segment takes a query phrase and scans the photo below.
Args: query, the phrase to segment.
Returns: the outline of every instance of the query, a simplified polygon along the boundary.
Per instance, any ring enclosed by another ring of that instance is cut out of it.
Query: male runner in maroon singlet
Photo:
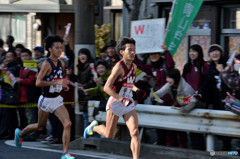
[[[146,92],[137,88],[134,84],[136,78],[135,71],[137,67],[131,62],[134,60],[136,52],[135,47],[135,40],[131,38],[126,38],[126,37],[118,40],[116,48],[117,52],[121,54],[123,58],[113,67],[111,74],[108,79],[104,87],[104,91],[110,95],[106,108],[107,113],[106,120],[106,126],[102,125],[98,125],[97,121],[95,120],[85,129],[84,133],[84,137],[87,138],[95,132],[108,138],[112,138],[116,129],[119,117],[123,116],[126,124],[130,132],[131,140],[131,147],[133,159],[138,159],[140,150],[140,142],[138,126],[138,119],[136,111],[134,108],[135,106],[134,101],[132,97],[133,96],[132,91],[135,91],[139,95],[144,98],[146,96]]]

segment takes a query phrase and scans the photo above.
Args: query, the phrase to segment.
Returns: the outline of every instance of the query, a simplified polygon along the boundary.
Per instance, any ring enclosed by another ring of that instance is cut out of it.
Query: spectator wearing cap
[[[119,55],[117,53],[115,48],[116,44],[117,43],[113,40],[109,41],[106,45],[105,48],[107,55],[107,56],[111,59],[107,60],[108,64],[108,68],[110,69],[113,68],[113,67],[120,59]]]
[[[226,85],[222,82],[221,81],[220,76],[220,72],[225,68],[226,64],[226,60],[224,57],[224,53],[223,49],[220,45],[216,44],[213,44],[209,46],[208,52],[210,59],[210,67],[208,73],[204,82],[201,89],[199,91],[200,94],[202,94],[203,99],[206,103],[208,107],[208,108],[218,110],[224,110],[224,107],[222,101],[226,95],[226,89],[227,89]]]
[[[46,57],[44,55],[44,49],[42,47],[38,46],[37,45],[34,49],[34,54],[35,58],[37,61],[38,66],[40,69],[42,64],[46,59]]]
[[[222,47],[217,44],[213,44],[209,46],[208,53],[211,61],[209,71],[206,78],[205,82],[204,82],[202,87],[199,91],[199,92],[202,96],[203,100],[207,103],[208,109],[221,110],[225,110],[223,100],[226,96],[226,92],[229,91],[229,90],[225,83],[221,80],[220,76],[220,72],[223,71],[226,66],[226,61],[228,60],[224,58],[224,51]],[[226,151],[231,150],[231,138],[227,137],[220,136],[216,136],[216,138],[222,141],[222,145],[221,150],[222,150]]]

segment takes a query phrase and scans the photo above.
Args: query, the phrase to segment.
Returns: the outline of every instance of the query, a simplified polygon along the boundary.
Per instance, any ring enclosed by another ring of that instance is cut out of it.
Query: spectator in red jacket
[[[41,94],[40,89],[35,86],[37,70],[37,67],[34,71],[32,68],[25,67],[23,66],[20,70],[19,77],[18,76],[16,80],[17,80],[16,83],[18,83],[19,88],[19,92],[18,101],[20,104],[33,103],[37,103],[39,95]],[[26,108],[22,108],[20,109],[24,109],[25,115],[27,119],[27,124],[37,123],[37,111],[38,111],[37,107],[28,107]],[[32,52],[28,49],[23,49],[20,55],[22,61],[25,60],[32,60]],[[31,133],[24,138],[24,140],[35,140],[36,138],[36,133]]]
[[[206,77],[209,69],[209,64],[203,60],[203,51],[201,46],[197,44],[195,44],[190,46],[188,56],[188,61],[184,66],[182,77],[186,80],[186,82],[190,84],[195,91],[197,91],[201,88]],[[201,150],[205,150],[205,142],[204,135],[199,133],[195,133],[191,132],[190,134],[191,146],[194,149]]]

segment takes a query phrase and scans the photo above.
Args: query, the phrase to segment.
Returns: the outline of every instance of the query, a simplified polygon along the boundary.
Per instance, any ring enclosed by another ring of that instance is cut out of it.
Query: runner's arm
[[[42,66],[39,73],[37,77],[36,84],[37,87],[45,87],[50,86],[56,84],[60,84],[61,81],[43,81],[43,78],[51,71],[51,67],[49,63],[46,61],[42,64]]]
[[[115,98],[119,101],[122,101],[123,99],[123,97],[122,97],[112,89],[112,86],[117,79],[119,77],[123,74],[123,70],[120,64],[118,62],[113,68],[111,73],[104,87],[104,91],[109,95],[114,97]]]

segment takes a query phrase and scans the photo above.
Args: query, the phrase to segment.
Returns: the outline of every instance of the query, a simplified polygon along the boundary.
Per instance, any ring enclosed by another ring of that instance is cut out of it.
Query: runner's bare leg
[[[138,119],[137,115],[136,110],[132,110],[132,111],[125,115],[123,117],[129,130],[131,138],[131,147],[133,158],[134,159],[138,159],[139,157],[140,149],[140,145],[141,145],[139,133],[138,126]]]
[[[105,136],[107,138],[112,138],[115,132],[117,125],[118,120],[119,118],[118,116],[113,114],[110,109],[109,111],[108,109],[106,117],[106,126],[102,125],[96,126],[93,127],[93,131],[96,132],[101,135]]]
[[[71,134],[71,123],[68,111],[67,110],[63,104],[62,106],[61,106],[54,111],[54,113],[58,118],[61,122],[63,126],[63,133],[62,137],[63,149],[63,153],[69,152],[68,151],[69,145]]]
[[[48,119],[49,113],[50,112],[46,112],[40,109],[38,111],[38,123],[31,124],[24,128],[19,134],[19,135],[23,137],[23,136],[28,134],[34,131],[38,130],[40,131],[44,129],[46,125]]]

